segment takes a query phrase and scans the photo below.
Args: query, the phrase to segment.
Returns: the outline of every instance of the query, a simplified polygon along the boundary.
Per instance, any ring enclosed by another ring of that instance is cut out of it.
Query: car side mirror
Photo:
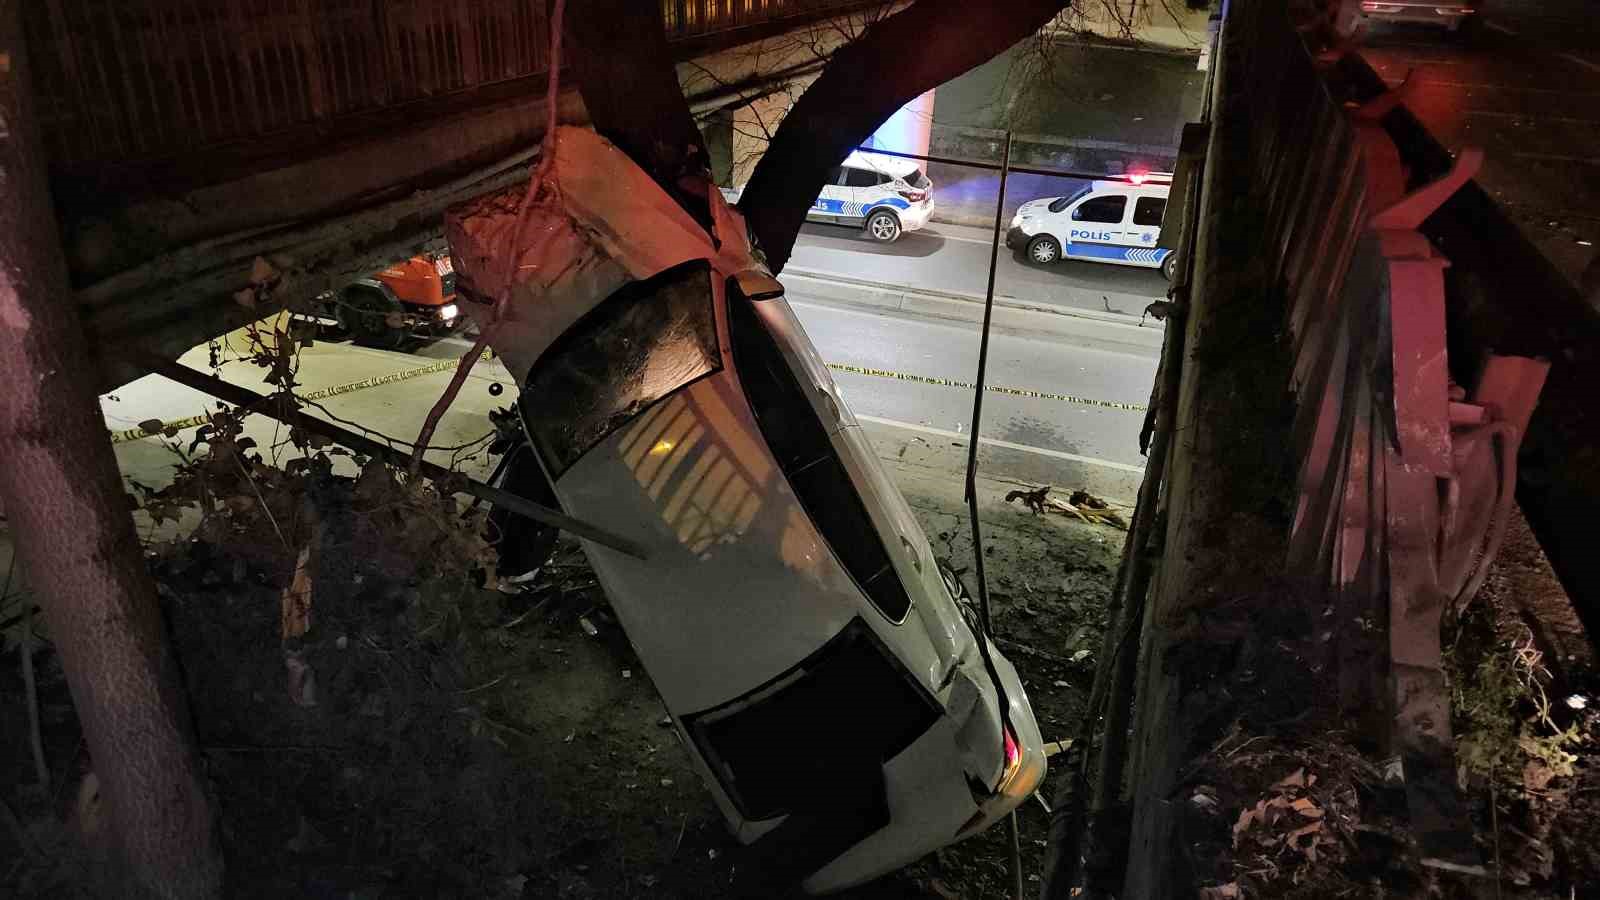
[[[748,299],[754,301],[768,300],[783,297],[785,291],[784,286],[773,276],[757,269],[749,269],[736,273],[731,279],[735,284],[739,292]]]

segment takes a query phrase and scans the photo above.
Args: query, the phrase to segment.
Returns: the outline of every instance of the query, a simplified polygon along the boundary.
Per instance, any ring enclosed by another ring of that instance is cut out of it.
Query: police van
[[[831,170],[827,181],[806,216],[811,221],[861,227],[872,240],[884,242],[896,241],[902,233],[922,229],[933,212],[932,183],[913,160],[857,151],[851,153],[842,165]]]
[[[1011,221],[1006,240],[1008,248],[1021,249],[1032,263],[1049,264],[1064,258],[1159,269],[1170,281],[1177,262],[1174,250],[1157,245],[1171,185],[1171,174],[1154,173],[1094,181],[1069,196],[1037,199],[1023,204]]]

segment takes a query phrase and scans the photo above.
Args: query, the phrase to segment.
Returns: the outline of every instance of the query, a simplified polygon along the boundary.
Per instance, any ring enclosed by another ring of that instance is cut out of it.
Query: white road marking
[[[1600,72],[1600,63],[1595,63],[1570,53],[1557,53],[1559,57],[1594,72]]]
[[[1600,126],[1600,119],[1573,117],[1549,116],[1517,112],[1504,112],[1500,111],[1468,109],[1463,112],[1467,116],[1489,117],[1543,123],[1558,123],[1581,124]]]
[[[1600,157],[1589,157],[1555,154],[1548,154],[1521,152],[1512,152],[1511,155],[1520,158],[1542,161],[1559,162],[1568,162],[1587,165],[1600,165]]]
[[[1600,92],[1584,91],[1569,91],[1558,89],[1512,86],[1488,83],[1463,82],[1432,79],[1423,79],[1419,83],[1424,86],[1438,86],[1490,91],[1521,92],[1552,94],[1575,97],[1600,97]],[[1392,86],[1398,86],[1405,80],[1397,77],[1385,77],[1383,81]]]
[[[1518,35],[1517,31],[1492,20],[1484,19],[1484,27],[1507,35],[1514,36]]]
[[[981,444],[1040,455],[1088,465],[1093,465],[1131,473],[1144,473],[1143,467],[1049,449],[989,438],[980,438]],[[859,414],[854,415],[858,421],[909,430],[965,442],[971,435],[924,425]]]
[[[931,236],[936,236],[944,239],[983,245],[988,246],[995,242],[991,239],[981,239],[955,235],[929,229],[925,232]]]

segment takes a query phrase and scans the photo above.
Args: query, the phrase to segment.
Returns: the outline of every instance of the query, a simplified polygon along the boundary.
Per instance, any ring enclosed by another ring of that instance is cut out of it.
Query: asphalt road
[[[1041,481],[1063,461],[1126,472],[1144,466],[1136,441],[1144,416],[1140,408],[1147,403],[1157,364],[1156,348],[1094,346],[1092,337],[1044,336],[995,329],[991,336],[987,384],[1000,390],[986,392],[981,438],[1009,449],[1004,475]],[[980,330],[976,324],[815,302],[798,292],[788,296],[801,322],[826,362],[837,367],[833,374],[853,412],[863,419],[905,428],[932,442],[946,438],[964,441],[969,437]],[[414,355],[433,359],[454,359],[470,344],[466,338],[453,337],[413,349]],[[913,379],[852,372],[852,368],[898,373]]]
[[[1198,71],[1194,54],[1069,42],[1054,43],[1044,54],[1034,42],[1025,41],[937,89],[934,118],[937,124],[1010,130],[1022,134],[1044,134],[1059,138],[1176,146],[1183,123],[1196,119],[1201,103],[1205,73]]]
[[[1361,52],[1386,80],[1398,85],[1410,71],[1418,86],[1410,108],[1448,147],[1478,146],[1486,151],[1486,164],[1478,179],[1556,266],[1575,281],[1600,246],[1600,25],[1591,2],[1583,0],[1485,0],[1479,20],[1455,35],[1422,26],[1374,24]]]
[[[1143,466],[1136,442],[1144,412],[1097,405],[1108,402],[1141,407],[1147,402],[1156,367],[1155,353],[1093,348],[1065,340],[995,332],[991,337],[986,383],[993,387],[1076,397],[1093,403],[989,391],[985,396],[981,437],[1051,452],[1124,465]],[[791,302],[806,331],[829,364],[878,369],[971,385],[976,379],[980,328],[966,323],[898,316],[810,303],[792,295]],[[962,436],[969,435],[974,391],[969,387],[939,385],[835,370],[834,376],[854,414]]]
[[[986,288],[990,258],[990,230],[935,223],[921,231],[908,233],[892,244],[880,244],[869,239],[857,228],[818,224],[805,225],[787,271],[840,276],[903,287],[982,296]],[[1001,245],[997,261],[995,294],[1043,305],[1125,314],[1137,319],[1149,302],[1165,298],[1167,283],[1158,270],[1070,260],[1042,267],[1027,262]]]

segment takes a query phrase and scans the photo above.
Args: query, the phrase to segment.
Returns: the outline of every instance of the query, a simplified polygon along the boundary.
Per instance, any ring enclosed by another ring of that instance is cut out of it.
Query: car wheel
[[[406,339],[405,330],[392,324],[390,316],[404,312],[398,302],[378,291],[363,286],[346,289],[341,295],[337,310],[340,325],[356,344],[382,349],[398,349]]]
[[[866,233],[874,240],[886,243],[895,241],[901,235],[901,225],[897,217],[892,213],[880,210],[870,214],[865,224]]]
[[[1161,272],[1165,279],[1170,283],[1175,279],[1178,254],[1174,251],[1168,253],[1161,263]]]
[[[1039,264],[1047,264],[1055,262],[1061,257],[1061,248],[1059,242],[1049,235],[1039,235],[1029,242],[1026,249],[1027,257],[1031,262]]]

